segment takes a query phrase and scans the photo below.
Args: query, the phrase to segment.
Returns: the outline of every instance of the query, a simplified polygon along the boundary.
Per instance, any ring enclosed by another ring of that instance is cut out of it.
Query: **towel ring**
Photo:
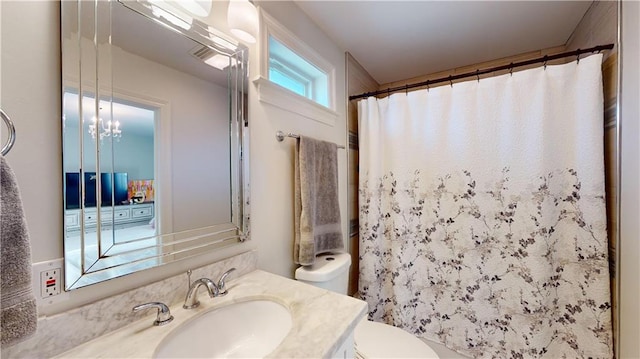
[[[3,156],[7,154],[12,148],[15,142],[16,136],[14,123],[11,120],[1,108],[0,110],[0,115],[8,128],[9,134],[7,143],[2,147],[1,152]]]

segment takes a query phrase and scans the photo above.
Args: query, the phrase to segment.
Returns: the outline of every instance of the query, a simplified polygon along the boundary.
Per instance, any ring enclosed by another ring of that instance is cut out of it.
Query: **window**
[[[253,80],[256,85],[260,101],[306,118],[333,126],[339,116],[336,110],[336,89],[335,85],[336,69],[334,65],[286,28],[260,9],[260,20],[261,24],[259,48],[260,54],[259,70],[260,76]]]
[[[312,100],[326,107],[329,107],[328,84],[328,75],[287,47],[269,34],[268,41],[269,55],[268,66],[269,72],[268,76],[270,81],[288,89],[293,92]]]

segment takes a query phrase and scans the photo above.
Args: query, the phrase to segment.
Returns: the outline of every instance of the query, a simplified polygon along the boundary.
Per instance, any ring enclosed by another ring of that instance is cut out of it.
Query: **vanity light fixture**
[[[201,17],[208,17],[210,13],[212,5],[213,0],[180,0],[176,2],[179,6],[188,11],[194,15]]]
[[[258,15],[256,7],[252,3],[247,0],[230,0],[229,3],[227,16],[227,20],[231,33],[241,40],[250,43],[255,43],[256,41],[258,30]]]
[[[154,16],[158,18],[161,18],[168,22],[185,30],[189,30],[192,25],[193,19],[191,18],[187,21],[177,16],[172,14],[166,10],[159,6],[152,3],[158,3],[158,1],[152,1],[151,9]]]

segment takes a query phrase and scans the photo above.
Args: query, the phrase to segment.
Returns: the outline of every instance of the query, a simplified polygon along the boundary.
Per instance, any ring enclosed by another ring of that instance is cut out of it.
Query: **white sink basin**
[[[173,330],[159,345],[154,354],[154,358],[261,358],[272,352],[282,341],[287,335],[292,326],[292,320],[290,312],[283,306],[275,302],[266,300],[255,300],[246,302],[236,303],[207,312],[188,321]]]

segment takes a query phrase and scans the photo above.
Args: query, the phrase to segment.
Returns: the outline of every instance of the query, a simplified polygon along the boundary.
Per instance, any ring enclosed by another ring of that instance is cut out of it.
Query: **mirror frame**
[[[158,3],[145,0],[121,0],[105,2],[101,0],[76,0],[61,2],[62,88],[62,95],[68,88],[77,86],[79,102],[88,94],[93,94],[96,112],[98,102],[105,100],[104,93],[109,101],[116,103],[114,94],[124,92],[114,88],[109,76],[104,81],[97,72],[112,74],[112,63],[98,65],[98,47],[106,44],[109,55],[113,45],[109,42],[100,42],[98,24],[108,23],[108,39],[111,35],[112,12],[110,6],[123,6],[153,21],[159,26],[165,27],[230,58],[235,65],[228,67],[228,89],[230,152],[230,195],[231,199],[230,222],[171,233],[156,233],[155,255],[147,255],[129,261],[120,256],[134,252],[147,250],[152,247],[139,248],[114,254],[100,249],[100,234],[98,240],[97,256],[89,258],[90,263],[86,263],[85,240],[85,218],[84,185],[81,185],[80,216],[80,274],[76,277],[70,278],[65,274],[65,291],[74,289],[136,272],[142,263],[146,263],[143,270],[210,252],[219,248],[243,242],[250,238],[249,213],[248,102],[248,48],[205,23],[186,14],[168,4],[163,10],[180,19],[192,22],[189,31],[162,17],[155,16],[153,9]],[[89,6],[95,17],[89,20],[94,53],[90,55],[95,62],[80,61],[81,54],[75,59],[64,51],[67,45],[80,47],[85,24],[81,23],[82,8]],[[96,190],[98,196],[96,207],[92,207],[97,213],[96,229],[102,228],[101,211],[106,208],[114,208],[115,204],[103,207],[100,202],[101,183],[98,175]],[[70,63],[79,74],[78,79],[74,79],[74,74],[65,74],[65,62]],[[65,105],[63,100],[62,112],[63,164],[64,158]],[[82,71],[93,71],[93,77],[87,81],[82,78]],[[63,239],[67,238],[67,218],[63,215]],[[70,264],[67,257],[67,244],[65,239],[65,273]],[[99,3],[108,4],[110,11],[99,11]],[[64,37],[74,29],[78,35],[70,39]],[[66,187],[65,171],[63,166],[63,200]],[[96,161],[95,173],[101,173],[100,161]],[[80,157],[84,159],[82,141],[79,149]],[[81,167],[79,175],[82,183],[85,171]],[[83,118],[82,105],[79,104],[79,119]],[[100,141],[96,141],[96,152],[99,157]],[[171,169],[155,169],[156,174]],[[66,202],[62,200],[63,212],[66,211]],[[117,273],[107,272],[117,267]],[[163,206],[155,202],[156,208]]]

